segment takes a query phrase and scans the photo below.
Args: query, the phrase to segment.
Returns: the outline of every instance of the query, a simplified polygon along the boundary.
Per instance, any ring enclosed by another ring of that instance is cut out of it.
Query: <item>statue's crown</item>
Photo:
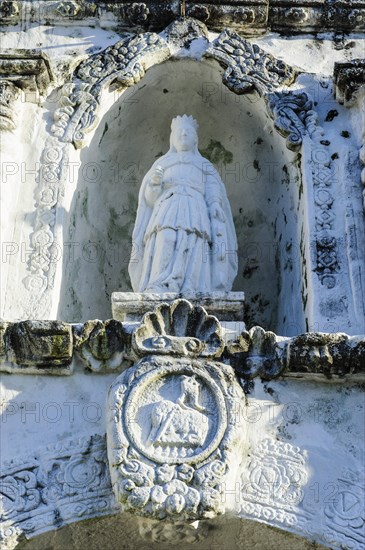
[[[184,114],[183,116],[178,116],[173,119],[171,125],[171,130],[173,130],[178,127],[182,125],[187,125],[193,127],[197,132],[198,130],[198,124],[196,120],[190,115],[189,116]]]

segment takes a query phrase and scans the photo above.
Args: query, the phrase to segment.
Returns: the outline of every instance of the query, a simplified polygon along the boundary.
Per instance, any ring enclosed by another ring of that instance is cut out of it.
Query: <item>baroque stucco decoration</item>
[[[233,369],[221,363],[215,363],[209,359],[222,351],[223,343],[219,336],[219,322],[200,307],[192,307],[186,300],[178,300],[171,305],[164,304],[153,313],[146,315],[134,338],[135,347],[147,355],[118,378],[111,388],[108,400],[108,452],[113,488],[124,510],[159,519],[200,519],[214,516],[224,512],[223,483],[235,477],[232,459],[236,449],[238,432],[242,427],[234,412],[236,400],[243,393],[235,378]]]
[[[51,135],[47,140],[41,161],[41,167],[37,195],[35,227],[30,239],[33,250],[29,260],[29,275],[22,281],[29,293],[29,301],[24,307],[25,317],[32,318],[44,317],[49,310],[56,271],[56,264],[50,260],[54,257],[55,221],[57,207],[62,197],[64,186],[67,181],[68,147],[71,143],[81,148],[85,132],[91,130],[97,122],[97,112],[100,102],[102,89],[117,81],[120,86],[130,86],[138,82],[150,65],[161,61],[170,55],[166,42],[154,34],[147,34],[122,40],[112,47],[84,62],[76,69],[73,80],[65,84],[62,90],[59,109],[56,110],[54,124],[51,130]]]
[[[1,518],[0,539],[3,549],[12,550],[24,538],[28,539],[76,521],[119,513],[122,508],[115,498],[109,472],[105,437],[96,434],[77,440],[65,440],[61,443],[38,449],[30,455],[2,464],[0,479],[1,501]],[[250,448],[250,457],[247,465],[241,473],[241,482],[223,484],[224,489],[240,505],[237,514],[240,518],[259,520],[310,537],[318,535],[314,510],[308,503],[308,491],[305,484],[308,480],[307,465],[308,457],[296,446],[266,437]],[[346,468],[329,488],[337,498],[327,500],[322,511],[325,531],[319,539],[325,544],[335,548],[349,548],[352,540],[358,549],[364,543],[363,530],[364,489],[359,473]],[[170,495],[158,489],[154,492],[160,497],[155,507],[159,516],[165,514],[161,503],[167,503],[170,521],[140,522],[140,533],[143,538],[152,542],[196,542],[207,536],[203,521],[200,529],[193,528],[187,521],[182,531],[182,523],[174,517],[174,506],[177,500],[181,504],[188,491],[178,491],[178,498],[167,500]],[[191,474],[191,469],[185,463],[177,466],[157,466],[155,475],[164,486],[183,488]],[[212,476],[201,475],[200,480],[215,480],[220,469],[216,469]]]
[[[335,199],[332,189],[333,173],[330,156],[326,148],[323,129],[318,125],[318,116],[314,109],[313,102],[307,93],[295,93],[273,94],[268,100],[268,104],[271,114],[275,121],[275,126],[282,135],[287,136],[287,147],[292,150],[298,150],[305,140],[304,147],[311,161],[311,170],[306,171],[307,183],[312,183],[314,194],[314,229],[315,245],[314,249],[315,261],[315,269],[323,285],[330,289],[335,287],[337,283],[337,274],[339,270],[339,262],[337,254],[338,247],[334,233],[334,225],[335,217],[332,210],[334,205]]]
[[[16,128],[17,121],[17,117],[16,112],[14,106],[16,100],[19,96],[20,92],[19,88],[12,83],[5,80],[1,80],[0,83],[0,131],[10,131]]]
[[[95,435],[77,440],[67,440],[36,451],[31,455],[2,465],[0,482],[1,504],[1,513],[0,541],[3,549],[12,550],[22,538],[36,536],[42,533],[76,520],[116,513],[118,509],[112,493],[106,452],[105,437]]]
[[[3,503],[3,540],[5,548],[13,548],[21,536],[31,537],[76,520],[127,510],[146,517],[174,521],[202,519],[234,509],[239,517],[256,519],[298,533],[317,534],[318,529],[311,510],[304,509],[302,504],[307,477],[306,455],[289,443],[266,439],[251,449],[249,463],[241,474],[235,459],[238,453],[241,457],[247,443],[243,410],[245,399],[237,380],[250,392],[249,381],[256,376],[268,381],[280,375],[301,377],[305,380],[320,375],[346,382],[345,374],[364,376],[364,340],[343,335],[304,335],[289,339],[281,338],[258,327],[242,334],[238,340],[226,346],[219,320],[184,300],[178,300],[172,304],[162,304],[147,314],[131,335],[118,321],[96,321],[74,326],[56,322],[7,324],[4,328],[4,355],[21,363],[23,372],[38,374],[42,372],[58,374],[71,374],[72,370],[65,371],[65,366],[71,359],[73,349],[93,373],[113,372],[117,362],[126,356],[138,362],[129,369],[124,361],[118,365],[123,374],[113,383],[107,406],[108,451],[112,480],[108,475],[104,438],[97,436],[82,442],[66,442],[4,466],[0,485]],[[349,532],[361,542],[359,486],[343,479],[341,497],[357,499],[346,516]],[[326,507],[327,541],[338,541],[343,520],[340,507],[333,503]],[[167,527],[153,536],[173,537],[175,532]],[[243,499],[237,511],[237,487]],[[147,525],[143,531],[146,537],[152,536]],[[235,478],[239,474],[243,477],[241,483]]]
[[[309,504],[312,485],[308,488],[308,472],[311,466],[306,452],[286,441],[278,441],[266,435],[254,440],[249,433],[248,410],[252,379],[258,376],[267,382],[281,376],[297,376],[308,381],[319,375],[349,384],[346,374],[361,382],[364,376],[364,339],[343,335],[308,334],[290,338],[281,338],[258,327],[242,333],[236,341],[226,343],[220,322],[201,307],[181,299],[169,304],[161,304],[131,330],[123,323],[116,321],[95,321],[73,326],[58,322],[32,322],[10,323],[3,326],[2,356],[23,364],[23,371],[33,375],[43,372],[60,375],[72,374],[71,362],[79,358],[96,377],[102,373],[123,371],[110,388],[106,409],[107,443],[104,437],[96,435],[79,441],[68,440],[3,465],[0,486],[2,502],[2,541],[5,548],[12,549],[22,537],[29,538],[78,520],[128,511],[151,520],[166,520],[158,525],[141,523],[141,533],[147,539],[174,541],[179,534],[190,540],[194,533],[179,531],[182,519],[187,522],[211,518],[229,511],[238,517],[258,520],[338,547],[350,537],[362,544],[361,483],[356,472],[344,472],[337,480],[340,501],[328,502],[322,512],[326,532],[320,531],[314,510]],[[352,507],[341,509],[341,502],[350,498]],[[8,364],[3,365],[6,372],[19,372]],[[204,529],[194,532],[197,540],[204,536]],[[7,412],[11,417],[17,404],[13,402]]]
[[[48,89],[53,81],[53,76],[49,60],[45,53],[34,50],[22,50],[13,49],[0,52],[0,131],[13,131],[17,128],[18,119],[17,114],[16,101],[22,93],[22,100],[34,103],[39,103],[44,99]]]

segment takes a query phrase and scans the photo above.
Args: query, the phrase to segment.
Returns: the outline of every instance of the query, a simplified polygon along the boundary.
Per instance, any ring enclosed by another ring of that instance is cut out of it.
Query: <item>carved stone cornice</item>
[[[202,21],[212,30],[220,31],[225,28],[230,28],[248,35],[256,35],[264,33],[268,28],[269,0],[241,0],[237,2],[223,2],[211,0],[204,0],[198,3],[187,1],[186,14]]]
[[[25,99],[31,101],[38,101],[40,97],[44,95],[53,79],[52,73],[48,57],[45,53],[37,50],[9,49],[0,51],[0,79],[10,82],[25,92]]]
[[[341,103],[347,106],[351,106],[356,100],[357,93],[361,87],[365,87],[365,59],[355,59],[348,62],[336,62],[334,68],[335,98]]]
[[[310,31],[331,30],[335,31],[350,32],[360,31],[365,29],[365,4],[364,0],[342,0],[338,1],[326,0],[270,0],[269,5],[269,25],[271,30],[294,33],[302,33]]]
[[[149,356],[220,361],[231,365],[239,379],[247,381],[257,377],[268,380],[281,376],[298,376],[309,379],[314,375],[321,375],[324,379],[334,377],[338,379],[346,377],[346,382],[362,380],[365,375],[365,336],[351,336],[341,333],[307,333],[293,337],[281,337],[258,326],[239,335],[236,340],[225,343],[222,328],[217,318],[207,314],[203,307],[193,305],[186,300],[181,299],[169,304],[161,304],[152,312],[147,313],[140,324],[131,331],[127,324],[115,320],[103,321],[89,321],[83,324],[73,325],[56,321],[30,321],[15,323],[2,323],[0,327],[0,371],[8,373],[70,375],[73,371],[73,359],[76,354],[89,371],[101,374],[112,372],[122,372],[134,362]]]
[[[266,380],[272,379],[278,376],[305,378],[319,375],[323,378],[344,377],[355,375],[365,376],[365,337],[352,337],[342,333],[307,333],[289,338],[282,338],[271,332],[266,332],[260,327],[254,327],[248,332],[243,332],[236,341],[227,345],[227,357],[235,370],[238,377],[243,380],[259,377]]]
[[[97,23],[101,26],[124,28],[129,30],[160,31],[182,14],[193,17],[206,24],[210,29],[220,31],[228,26],[248,35],[261,34],[267,30],[295,33],[304,33],[310,31],[332,30],[346,32],[357,32],[365,29],[365,0],[343,0],[334,2],[330,0],[238,0],[232,2],[221,0],[204,0],[197,2],[188,0],[184,3],[171,0],[164,2],[160,0],[146,0],[142,2],[133,2],[126,0],[109,0],[95,2],[94,0],[39,0],[35,3],[18,0],[0,0],[0,13],[3,25],[13,25],[25,20],[42,24],[55,25],[65,25],[77,22],[85,25]]]
[[[263,51],[258,45],[249,42],[236,33],[228,30],[221,33],[208,49],[204,56],[216,59],[226,70],[223,79],[223,83],[232,91],[237,94],[251,93],[255,91],[260,95],[264,95],[281,87],[288,86],[293,83],[297,75],[297,70],[284,62]]]

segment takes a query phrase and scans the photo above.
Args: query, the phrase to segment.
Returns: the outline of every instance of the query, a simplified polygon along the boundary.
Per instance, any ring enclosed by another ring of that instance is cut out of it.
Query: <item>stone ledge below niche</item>
[[[161,303],[170,303],[177,299],[182,298],[189,300],[195,306],[200,305],[210,314],[215,316],[221,321],[243,321],[244,317],[244,292],[222,292],[186,294],[168,293],[144,293],[122,292],[114,292],[111,299],[112,305],[112,314],[114,319],[120,321],[140,321],[145,313],[152,311]]]

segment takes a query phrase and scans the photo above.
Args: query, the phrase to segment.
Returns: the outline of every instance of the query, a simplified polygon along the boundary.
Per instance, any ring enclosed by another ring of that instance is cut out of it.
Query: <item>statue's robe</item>
[[[230,291],[237,272],[237,241],[230,207],[223,183],[213,165],[196,151],[177,152],[172,148],[168,153],[157,160],[143,179],[139,195],[139,201],[135,226],[133,234],[133,253],[129,266],[129,271],[133,289],[137,292],[175,292],[179,293],[225,291]],[[163,169],[162,184],[150,185],[157,167]],[[212,216],[212,212],[218,205],[225,219],[223,222]]]

